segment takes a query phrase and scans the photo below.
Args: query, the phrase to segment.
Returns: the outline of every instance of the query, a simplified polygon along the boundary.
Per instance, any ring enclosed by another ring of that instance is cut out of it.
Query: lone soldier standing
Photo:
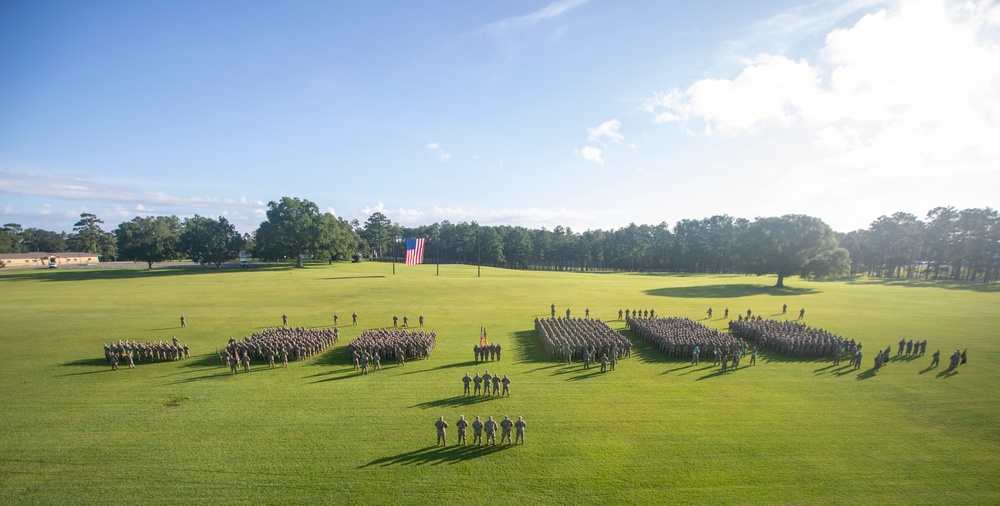
[[[518,421],[514,422],[514,426],[516,430],[515,439],[515,446],[519,440],[522,445],[524,444],[524,430],[526,426],[526,422],[523,420],[522,416],[518,416]]]
[[[802,308],[800,310],[798,319],[800,320],[804,318],[805,310],[806,309]]]
[[[394,328],[398,327],[398,318],[395,314],[393,317]]]
[[[182,328],[185,328],[186,326],[186,321],[184,316],[182,314],[180,317],[180,324]]]
[[[493,416],[489,416],[487,421],[485,422],[484,426],[486,434],[486,444],[488,445],[492,442],[493,445],[496,445],[495,433],[497,429],[497,422],[493,420]]]
[[[476,416],[474,421],[472,425],[474,432],[474,439],[473,444],[477,444],[482,445],[482,434],[484,425],[479,416]]]
[[[567,308],[566,313],[566,318],[569,319],[571,314],[571,312],[569,308]]]
[[[335,326],[338,326],[339,318],[337,314],[334,314],[334,322]]]
[[[283,326],[287,326],[288,322],[288,318],[286,314],[283,314],[282,316]]]
[[[458,445],[466,445],[466,430],[469,424],[464,418],[463,414],[456,423],[458,430]]]
[[[437,429],[437,445],[442,446],[446,446],[446,433],[445,429],[448,427],[448,423],[444,419],[442,415],[434,424]]]
[[[787,312],[787,304],[783,304],[782,309],[782,314],[786,314]]]
[[[462,379],[464,386],[463,396],[464,395],[470,395],[470,385],[472,381],[472,378],[466,373],[464,377]]]
[[[713,312],[711,307],[709,307],[707,311],[707,318],[710,319],[712,318],[712,314]]]
[[[404,314],[403,321],[403,327],[406,328],[408,327],[408,317],[405,315]]]
[[[425,316],[421,315],[419,317],[419,326],[422,328],[424,325],[424,317]]]
[[[932,361],[930,367],[933,368],[938,366],[939,364],[940,357],[941,353],[938,349],[932,356]]]
[[[353,312],[352,315],[353,325],[355,325],[355,327],[358,323],[358,316],[356,312]]]
[[[555,306],[553,303],[551,306],[551,318],[554,319],[555,319],[555,313],[556,311]]]
[[[117,371],[119,369],[118,366],[119,359],[118,358],[118,354],[116,353],[112,353],[110,357],[110,361],[112,368],[113,371]]]
[[[500,422],[501,430],[502,431],[500,444],[502,445],[505,439],[507,441],[508,445],[512,444],[511,435],[511,430],[513,423],[509,418],[509,417],[505,415],[504,419]]]

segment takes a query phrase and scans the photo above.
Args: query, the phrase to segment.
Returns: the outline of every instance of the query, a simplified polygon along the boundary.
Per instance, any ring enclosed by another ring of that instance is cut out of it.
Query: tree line
[[[181,220],[175,216],[137,217],[109,233],[101,230],[102,221],[92,214],[83,214],[69,235],[6,224],[0,234],[0,252],[33,251],[79,251],[99,254],[104,260],[119,259],[153,262],[183,258],[218,266],[244,253],[269,262],[293,258],[300,267],[305,256],[327,261],[346,260],[400,261],[404,255],[402,238],[425,237],[426,262],[474,264],[513,269],[647,271],[714,273],[778,274],[778,287],[787,275],[824,276],[855,275],[996,282],[1000,263],[1000,216],[991,208],[957,210],[948,206],[930,210],[923,221],[906,212],[876,218],[867,229],[838,234],[820,219],[803,215],[744,219],[723,215],[652,225],[632,223],[619,229],[574,231],[568,227],[530,229],[511,225],[485,226],[474,222],[444,222],[405,228],[376,211],[363,224],[320,212],[317,205],[307,200],[285,197],[268,203],[267,218],[252,234],[241,234],[223,217],[214,219],[197,216]]]

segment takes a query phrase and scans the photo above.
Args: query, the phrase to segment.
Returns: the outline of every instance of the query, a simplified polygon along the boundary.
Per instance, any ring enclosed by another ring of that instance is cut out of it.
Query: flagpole
[[[440,266],[440,237],[439,240],[434,242],[436,242],[436,275],[439,276]]]
[[[395,235],[393,238],[392,252],[391,257],[392,255],[392,274],[394,275],[396,274],[395,267],[395,243],[397,242],[397,238]]]

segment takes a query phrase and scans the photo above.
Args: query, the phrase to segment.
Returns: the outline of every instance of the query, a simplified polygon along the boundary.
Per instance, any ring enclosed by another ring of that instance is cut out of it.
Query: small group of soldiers
[[[897,356],[904,355],[913,355],[920,356],[926,354],[927,341],[915,341],[911,338],[908,342],[904,337],[898,344]]]
[[[556,319],[556,308],[554,304],[552,304],[550,310],[551,319]],[[589,308],[585,308],[585,314],[584,319],[590,319],[590,313]],[[566,310],[566,318],[569,319],[572,313],[568,307]]]
[[[655,318],[655,309],[642,310],[634,309],[635,310],[625,309],[626,310],[619,309],[618,314],[618,321],[626,321],[631,318]]]
[[[525,444],[524,433],[527,424],[520,415],[516,421],[512,421],[506,414],[503,420],[496,422],[491,415],[484,423],[478,415],[470,425],[462,415],[456,423],[458,431],[458,444],[463,446],[467,444],[466,436],[467,428],[471,425],[473,429],[473,445],[483,446],[483,433],[487,434],[485,445],[496,445],[496,434],[498,427],[501,432],[501,445],[506,441],[508,445]],[[437,432],[437,446],[446,446],[446,430],[449,426],[442,415],[434,424]],[[511,429],[515,430],[515,439],[511,440]]]
[[[567,363],[571,363],[573,358],[585,359],[589,351],[592,361],[597,357],[605,355],[610,357],[613,353],[616,360],[625,356],[630,356],[632,344],[623,336],[609,327],[606,323],[598,319],[562,318],[549,320],[535,318],[535,327],[546,353],[551,357],[561,358]]]
[[[474,358],[475,362],[485,361],[500,361],[502,349],[501,345],[497,343],[493,343],[485,344],[481,343],[474,346]]]
[[[694,366],[701,354],[713,350],[715,356],[729,356],[745,347],[742,342],[730,335],[721,333],[689,318],[674,317],[662,318],[627,318],[626,323],[635,335],[646,341],[670,358],[686,358],[692,355]]]
[[[348,345],[348,351],[352,358],[354,370],[360,370],[363,375],[367,374],[369,363],[374,364],[375,370],[380,370],[381,359],[395,360],[399,366],[405,365],[406,359],[427,359],[436,345],[436,333],[432,331],[428,332],[421,329],[413,331],[401,329],[371,329],[365,331]]]
[[[399,319],[397,315],[393,315],[392,319],[394,328],[398,328]],[[409,327],[409,322],[408,318],[405,314],[402,319],[403,323],[402,327],[405,328]],[[419,315],[419,326],[421,329],[424,325],[425,320],[423,315]]]
[[[259,360],[265,362],[269,368],[274,367],[276,360],[280,360],[282,367],[287,367],[289,360],[304,360],[321,352],[339,340],[339,329],[311,329],[300,327],[283,327],[279,328],[269,328],[238,340],[231,337],[219,357],[222,362],[229,367],[231,374],[237,374],[241,365],[245,373],[250,371],[251,360]]]
[[[106,360],[113,370],[119,370],[119,363],[123,361],[131,368],[135,368],[135,363],[145,360],[149,362],[162,361],[175,361],[190,358],[190,348],[185,344],[181,344],[174,335],[170,343],[163,341],[142,343],[138,341],[122,340],[104,344],[104,353]]]
[[[823,329],[809,327],[801,322],[786,320],[782,321],[749,317],[728,322],[730,331],[736,337],[756,342],[761,348],[769,349],[790,357],[825,357],[846,355],[853,358],[856,351],[860,348],[854,340],[848,340]]]
[[[509,378],[505,375],[501,378],[499,374],[491,375],[487,369],[481,377],[477,371],[474,377],[470,377],[468,373],[462,378],[463,386],[463,395],[467,396],[472,395],[478,396],[483,395],[510,396],[509,386],[511,382]],[[472,389],[474,384],[474,394]]]

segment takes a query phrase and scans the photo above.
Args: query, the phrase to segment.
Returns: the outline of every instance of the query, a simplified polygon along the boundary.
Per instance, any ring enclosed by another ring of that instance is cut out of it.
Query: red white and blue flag
[[[425,238],[406,238],[406,252],[405,265],[423,264],[424,254]]]

